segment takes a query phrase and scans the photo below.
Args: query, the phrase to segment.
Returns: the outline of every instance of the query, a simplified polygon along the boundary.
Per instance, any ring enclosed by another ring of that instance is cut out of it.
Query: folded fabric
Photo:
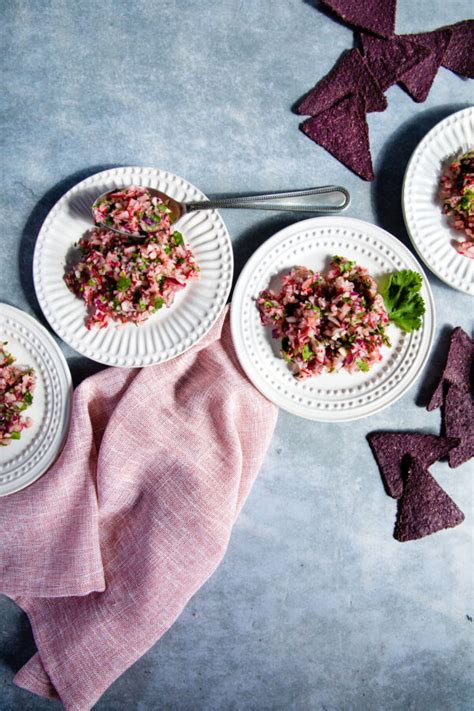
[[[68,711],[89,710],[111,683],[144,653],[166,632],[195,592],[216,569],[225,552],[234,523],[256,477],[273,432],[278,410],[249,383],[238,363],[231,342],[228,316],[223,315],[204,339],[190,351],[167,363],[139,370],[108,369],[84,381],[75,392],[70,432],[61,456],[49,472],[29,488],[4,499],[0,505],[0,589],[22,606],[30,620],[39,652],[19,671],[14,680],[18,685],[43,696],[60,699]]]

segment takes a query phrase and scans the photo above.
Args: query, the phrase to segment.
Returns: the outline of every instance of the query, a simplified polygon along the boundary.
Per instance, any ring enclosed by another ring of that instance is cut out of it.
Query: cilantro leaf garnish
[[[309,345],[305,344],[302,350],[302,357],[305,362],[309,360],[313,355],[313,353]]]
[[[381,286],[379,290],[383,297],[386,310],[390,320],[394,323],[402,330],[406,332],[410,332],[417,330],[421,327],[421,317],[425,312],[425,304],[420,292],[422,285],[422,278],[420,274],[412,270],[402,270],[400,271],[391,273]]]

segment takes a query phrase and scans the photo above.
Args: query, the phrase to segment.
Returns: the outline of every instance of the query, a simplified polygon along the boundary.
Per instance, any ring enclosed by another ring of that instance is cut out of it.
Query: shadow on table
[[[235,239],[233,239],[234,263],[234,273],[232,289],[230,299],[236,282],[243,268],[248,260],[253,254],[263,243],[277,232],[299,221],[313,217],[313,215],[309,214],[294,213],[285,211],[284,213],[274,214],[245,230]]]
[[[399,239],[416,255],[407,232],[404,221],[401,202],[403,179],[410,157],[420,141],[436,124],[451,114],[468,107],[468,104],[450,104],[433,108],[416,115],[396,130],[387,142],[375,167],[376,179],[372,187],[372,204],[376,223]],[[419,383],[416,401],[417,405],[425,407],[440,377],[446,358],[449,345],[449,336],[454,326],[444,325],[432,348],[432,355],[424,369],[422,379]],[[432,273],[428,272],[430,282],[448,294],[452,290]]]
[[[469,106],[465,104],[451,104],[437,107],[418,113],[396,130],[385,145],[375,167],[376,179],[372,187],[372,204],[376,223],[394,235],[407,246],[411,249],[411,243],[404,223],[401,202],[403,180],[407,165],[412,154],[420,141],[435,125],[448,116]],[[430,274],[430,278],[437,279],[434,275]]]
[[[80,170],[57,183],[41,197],[30,214],[21,235],[19,255],[19,267],[21,283],[27,299],[36,316],[43,324],[47,325],[36,296],[33,281],[33,259],[35,244],[42,225],[47,215],[54,205],[65,193],[77,183],[95,173],[118,166],[110,164],[91,166]]]
[[[79,182],[95,173],[119,166],[115,164],[102,164],[88,167],[76,172],[57,183],[44,194],[37,203],[28,218],[21,236],[19,256],[19,267],[21,283],[28,302],[38,320],[50,331],[50,327],[43,314],[36,296],[33,280],[33,260],[35,244],[42,225],[49,212],[58,200],[71,188]],[[78,356],[67,359],[72,375],[74,388],[85,378],[105,368],[102,364]]]

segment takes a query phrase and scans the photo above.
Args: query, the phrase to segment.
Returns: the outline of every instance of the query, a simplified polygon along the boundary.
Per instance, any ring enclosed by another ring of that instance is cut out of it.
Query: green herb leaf
[[[406,332],[417,330],[421,327],[421,317],[425,312],[425,304],[420,292],[422,284],[422,278],[420,274],[411,270],[403,270],[391,273],[382,284],[379,289],[380,293],[382,294],[389,319],[394,323],[402,330]]]
[[[27,389],[24,395],[24,401],[28,407],[29,406],[31,405],[33,401],[33,397],[31,392],[28,390]]]
[[[10,433],[10,439],[15,440],[19,440],[21,436],[21,433],[16,431]]]
[[[362,372],[368,372],[369,370],[369,366],[367,362],[360,359],[356,360],[356,362],[357,365]]]
[[[168,255],[171,253],[171,247],[169,245],[165,245],[163,248],[165,253]]]
[[[159,297],[155,299],[154,303],[154,307],[156,310],[161,309],[164,304],[165,303],[163,298],[161,297]]]
[[[184,239],[182,233],[175,231],[172,236],[173,237],[173,241],[176,246],[185,244],[184,243]]]
[[[131,285],[131,281],[128,277],[120,276],[118,280],[117,281],[117,290],[122,292],[127,290]]]
[[[343,274],[350,271],[356,266],[356,262],[348,260],[344,257],[338,256],[337,255],[332,257],[332,262],[339,266],[342,275]]]
[[[309,345],[305,344],[302,350],[301,354],[305,362],[309,360],[313,355],[313,353]]]

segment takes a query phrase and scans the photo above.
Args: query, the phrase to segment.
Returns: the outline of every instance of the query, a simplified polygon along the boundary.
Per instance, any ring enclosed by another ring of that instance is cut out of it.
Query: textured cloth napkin
[[[16,674],[15,683],[40,695],[60,699],[67,710],[84,711],[91,708],[108,686],[164,634],[194,594],[215,570],[224,555],[234,523],[254,481],[271,438],[278,410],[251,385],[238,365],[231,341],[228,316],[223,315],[204,339],[190,351],[169,362],[140,370],[110,368],[84,381],[74,393],[70,432],[61,456],[47,474],[25,490],[5,498],[0,502],[0,590],[16,601],[28,614],[39,652]]]

